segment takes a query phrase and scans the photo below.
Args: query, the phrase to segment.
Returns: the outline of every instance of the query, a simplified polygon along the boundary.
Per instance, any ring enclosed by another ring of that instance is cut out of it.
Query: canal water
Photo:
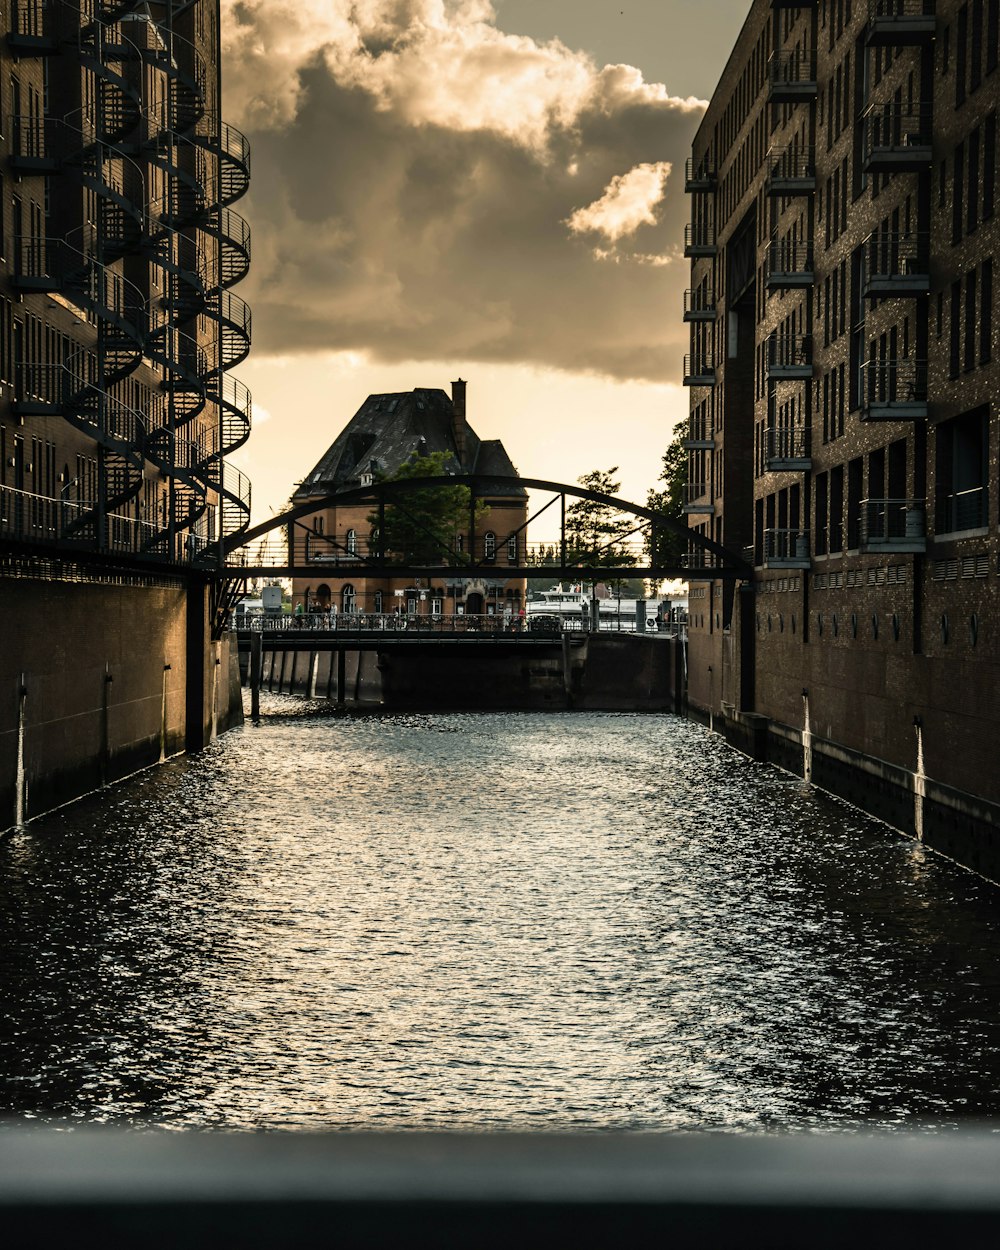
[[[0,1112],[18,1118],[232,1129],[832,1129],[994,1116],[1000,1108],[1000,891],[770,767],[752,764],[700,727],[670,716],[583,714],[351,715],[272,696],[262,723],[229,734],[196,759],[173,762],[32,824],[0,844]]]

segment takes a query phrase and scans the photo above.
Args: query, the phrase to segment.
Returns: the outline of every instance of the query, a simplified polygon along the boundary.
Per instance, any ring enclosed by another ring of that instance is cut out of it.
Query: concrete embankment
[[[137,577],[114,584],[0,577],[0,598],[4,619],[5,644],[0,650],[0,832],[92,790],[187,749],[195,750],[243,719],[235,648],[228,637],[216,643],[208,638],[208,589],[204,582]]]

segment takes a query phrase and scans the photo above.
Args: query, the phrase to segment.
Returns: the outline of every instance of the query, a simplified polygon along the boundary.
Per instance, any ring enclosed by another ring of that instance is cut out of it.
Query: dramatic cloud
[[[669,169],[683,158],[703,107],[699,101],[676,99],[629,66],[600,66],[557,41],[543,44],[498,30],[493,7],[484,0],[224,0],[226,116],[249,133],[254,145],[254,185],[245,210],[254,228],[254,268],[245,293],[254,305],[256,352],[359,351],[385,361],[416,359],[522,362],[657,380],[671,377],[682,340],[678,311],[685,266],[676,262],[687,204]]]
[[[572,231],[579,233],[595,232],[601,234],[611,243],[633,234],[642,225],[656,223],[656,209],[663,198],[666,182],[671,170],[670,162],[638,165],[626,174],[615,176],[601,198],[572,214],[567,223]]]

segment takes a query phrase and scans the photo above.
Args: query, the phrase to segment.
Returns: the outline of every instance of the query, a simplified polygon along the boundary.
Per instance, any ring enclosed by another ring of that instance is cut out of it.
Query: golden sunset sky
[[[682,173],[692,137],[749,7],[747,0],[263,0],[223,0],[224,114],[253,144],[253,189],[240,207],[253,228],[253,270],[239,292],[254,308],[254,351],[238,372],[254,393],[255,433],[234,460],[253,479],[255,522],[278,510],[368,394],[468,380],[468,419],[482,438],[501,438],[523,474],[569,482],[591,469],[619,464],[623,495],[640,502],[658,474],[660,457],[688,403],[679,379],[687,335],[680,312],[688,271],[681,249],[687,210]]]

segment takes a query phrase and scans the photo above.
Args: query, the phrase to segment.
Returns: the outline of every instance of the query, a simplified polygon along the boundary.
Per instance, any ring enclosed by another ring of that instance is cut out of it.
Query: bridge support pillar
[[[570,646],[570,636],[564,632],[561,639],[562,651],[562,666],[564,689],[566,697],[567,707],[572,707],[572,668]]]
[[[251,718],[256,723],[260,718],[260,691],[262,672],[262,634],[256,631],[251,634],[250,643],[250,676],[251,698]]]
[[[342,706],[345,702],[346,696],[346,649],[342,648],[337,651],[337,704]]]

